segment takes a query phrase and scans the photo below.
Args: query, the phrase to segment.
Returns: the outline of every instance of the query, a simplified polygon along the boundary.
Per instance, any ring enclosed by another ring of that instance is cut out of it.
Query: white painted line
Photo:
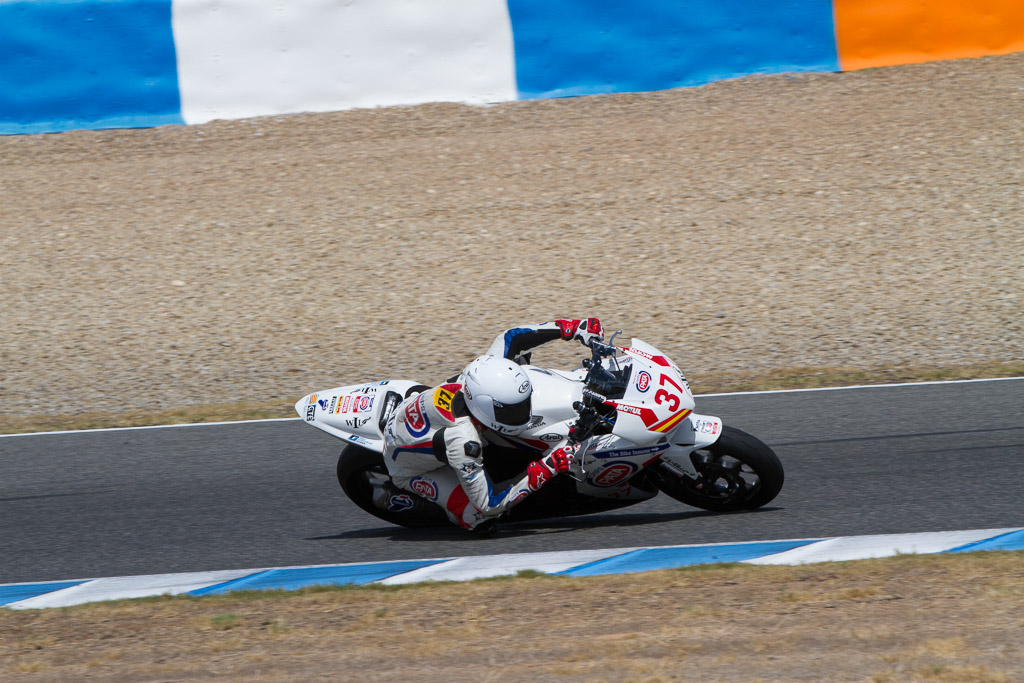
[[[872,385],[853,385],[849,386],[757,391],[702,394],[695,395],[695,398],[735,396],[826,391],[837,391],[855,389],[897,388],[987,382],[1015,381],[1024,380],[1024,377],[1005,377],[999,378],[919,382],[913,383],[880,384]],[[217,426],[296,421],[302,419],[297,417],[215,422],[207,422],[127,427],[122,427],[25,433],[21,434],[0,434],[0,438],[75,434],[122,431],[192,427]]]
[[[126,427],[103,428],[41,432],[33,432],[17,434],[0,434],[0,438],[52,435],[59,435],[93,433],[160,429],[194,427],[252,424],[276,422],[294,421],[301,419],[297,416],[292,418],[277,418],[250,420],[214,422],[183,423],[177,424],[157,425]]]
[[[754,391],[717,393],[695,395],[695,398],[769,394],[792,393],[800,393],[824,391],[838,391],[856,389],[868,389],[914,387],[985,382],[994,382],[1024,380],[1024,377],[1004,377],[1000,378],[954,380],[884,384],[856,385],[833,387]]]
[[[96,579],[71,587],[19,601],[15,606],[16,609],[29,609],[71,606],[95,601],[147,597],[166,594],[175,595],[254,574],[263,570],[255,569],[246,570],[226,570],[203,572],[150,575]]]
[[[888,557],[899,554],[926,554],[937,553],[1011,532],[1016,529],[990,529],[980,530],[858,536],[833,538],[772,555],[744,561],[750,564],[775,565],[796,565],[821,562],[833,562]]]

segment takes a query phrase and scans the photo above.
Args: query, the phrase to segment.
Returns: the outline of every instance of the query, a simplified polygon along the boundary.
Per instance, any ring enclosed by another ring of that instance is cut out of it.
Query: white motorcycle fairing
[[[484,465],[495,481],[516,481],[529,464],[550,449],[566,445],[576,452],[568,471],[505,512],[504,521],[515,522],[598,513],[619,509],[661,494],[686,505],[715,512],[731,512],[761,508],[777,496],[785,482],[782,464],[769,446],[752,435],[722,423],[718,417],[693,413],[695,402],[685,377],[676,364],[656,348],[635,338],[629,348],[614,345],[617,331],[607,343],[592,341],[579,369],[568,371],[523,365],[533,384],[531,420],[524,432],[512,436],[485,432]],[[384,427],[404,400],[427,387],[412,381],[393,379],[334,388],[305,396],[295,404],[296,413],[309,424],[347,442],[338,457],[336,475],[344,495],[366,513],[389,523],[411,528],[450,526],[446,511],[427,499],[396,487],[383,460]]]
[[[411,388],[423,385],[409,380],[384,380],[384,381],[345,386],[308,395],[296,402],[295,410],[307,423],[331,435],[378,453],[384,453],[383,426]]]
[[[621,397],[605,401],[616,413],[611,433],[588,438],[569,471],[577,481],[577,491],[590,496],[621,499],[644,499],[656,494],[630,486],[629,480],[659,458],[679,473],[697,477],[689,454],[714,443],[722,433],[722,421],[717,417],[693,414],[694,400],[682,371],[655,347],[635,338],[631,347],[618,347],[624,356],[602,361],[607,369],[616,371],[626,384]],[[387,380],[335,388],[307,395],[294,404],[297,413],[311,425],[341,439],[379,453],[384,453],[383,425],[417,382],[406,380]],[[533,385],[533,418],[530,429],[516,436],[487,433],[488,442],[540,453],[568,442],[570,429],[579,417],[574,405],[584,398],[584,380],[588,372],[582,368],[569,372],[524,365]]]
[[[635,338],[631,347],[619,349],[625,353],[621,359],[604,361],[605,369],[617,371],[627,379],[623,397],[605,402],[615,408],[616,418],[611,434],[589,438],[570,471],[577,480],[577,490],[590,496],[626,499],[651,497],[649,493],[631,488],[628,480],[654,461],[660,459],[670,464],[677,472],[694,477],[698,475],[689,457],[693,451],[711,445],[720,437],[722,421],[717,417],[693,414],[694,400],[682,371],[658,349]],[[493,441],[502,444],[540,452],[565,443],[578,414],[572,406],[583,398],[585,370],[581,368],[571,372],[561,372],[525,365],[533,386],[535,425],[518,436],[500,436]]]

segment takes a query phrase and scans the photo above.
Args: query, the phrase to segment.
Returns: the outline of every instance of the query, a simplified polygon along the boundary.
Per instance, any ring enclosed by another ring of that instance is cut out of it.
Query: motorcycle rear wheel
[[[712,511],[725,512],[756,509],[765,505],[775,498],[782,488],[784,477],[782,464],[772,449],[752,435],[730,426],[723,426],[723,431],[717,442],[704,449],[700,449],[691,454],[691,460],[698,474],[696,479],[677,471],[664,463],[658,463],[652,468],[657,476],[657,487],[667,495],[690,506]]]
[[[450,525],[444,512],[441,508],[415,494],[402,491],[392,484],[381,455],[356,445],[349,445],[344,448],[339,457],[336,470],[339,483],[346,496],[365,512],[392,524],[412,528],[441,527]],[[395,511],[378,507],[373,500],[374,489],[379,487],[389,487],[395,495],[407,495],[412,502],[412,508]]]

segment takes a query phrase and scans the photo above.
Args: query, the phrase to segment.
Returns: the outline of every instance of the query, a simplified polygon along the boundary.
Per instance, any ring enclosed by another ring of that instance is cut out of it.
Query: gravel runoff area
[[[280,401],[284,407],[311,390],[388,377],[436,381],[455,372],[511,324],[591,315],[659,346],[696,379],[764,374],[792,368],[933,368],[1024,360],[1024,54],[833,74],[750,77],[696,88],[474,107],[440,104],[142,129],[0,137],[0,421],[46,414],[163,409],[240,401]],[[559,344],[546,358],[568,364],[583,350]]]

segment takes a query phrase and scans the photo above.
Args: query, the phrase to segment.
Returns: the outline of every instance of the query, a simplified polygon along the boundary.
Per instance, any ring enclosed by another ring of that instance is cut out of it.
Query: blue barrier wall
[[[182,122],[171,16],[171,0],[48,0],[44,2],[30,1],[0,2],[0,133],[49,132],[83,128],[146,127]]]
[[[699,85],[718,80],[754,74],[840,70],[833,28],[832,0],[680,0],[673,2],[651,0],[508,0],[515,46],[518,89],[522,98],[559,97],[611,92],[647,91]]]

